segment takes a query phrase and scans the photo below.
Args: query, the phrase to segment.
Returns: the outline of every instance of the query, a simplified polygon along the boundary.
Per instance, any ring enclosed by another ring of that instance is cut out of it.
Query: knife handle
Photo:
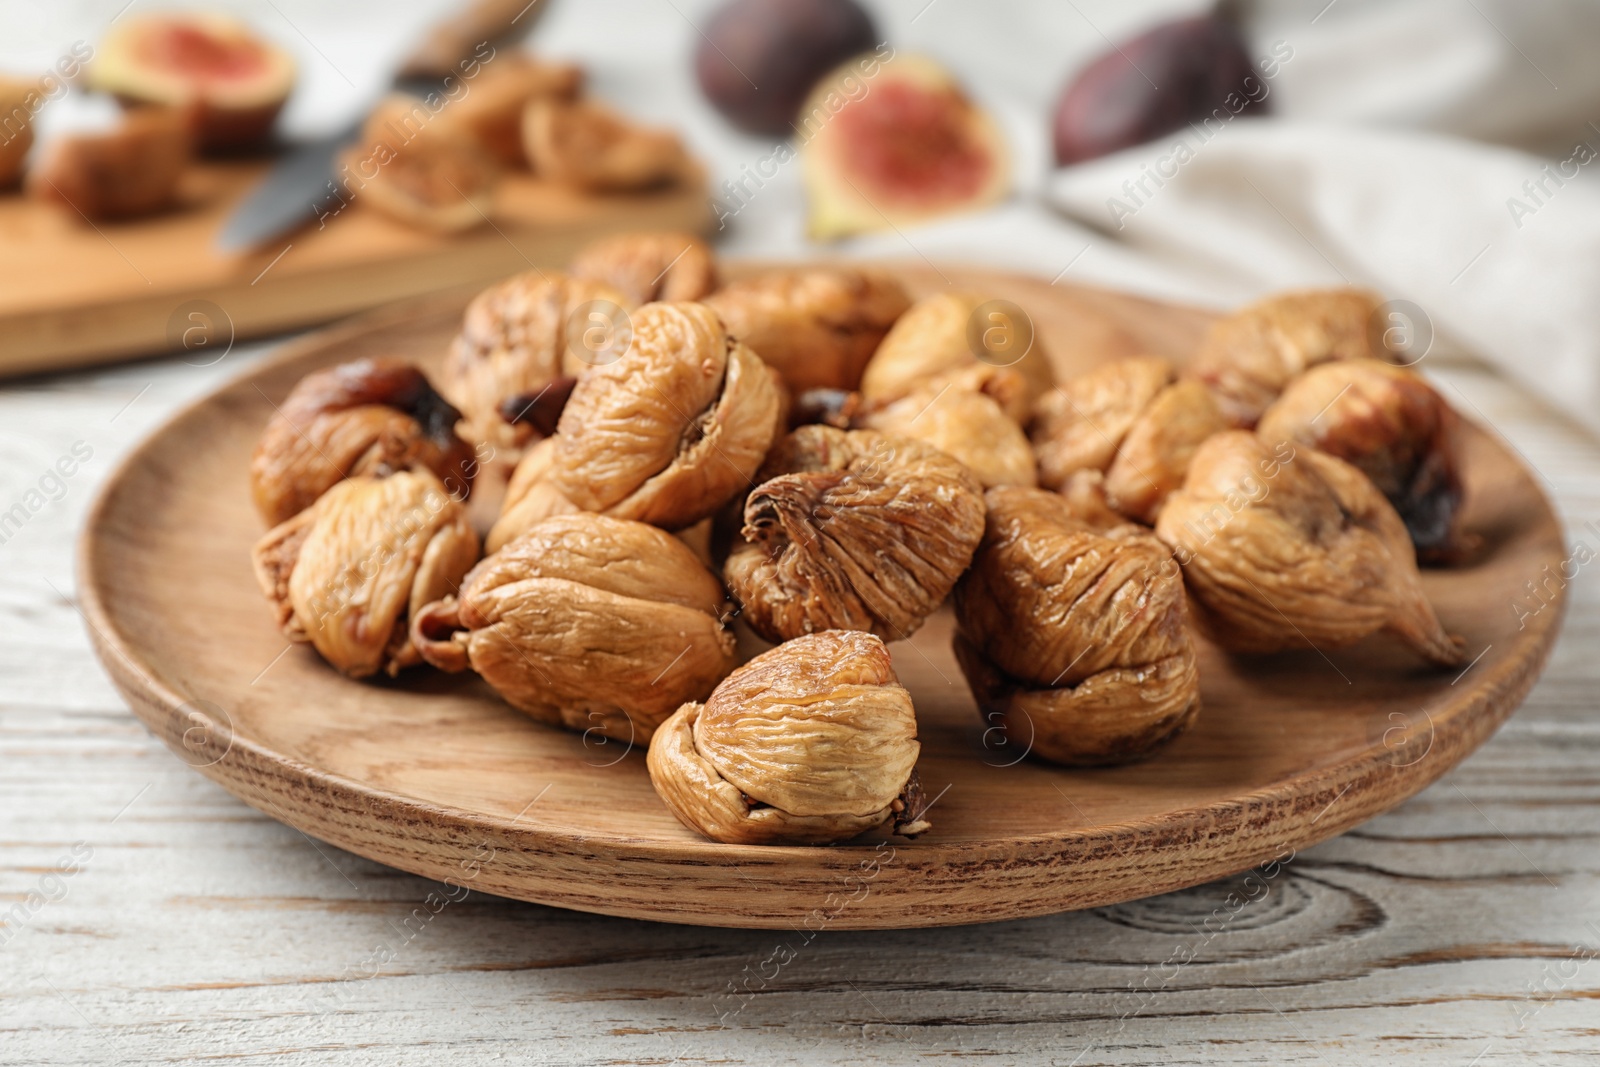
[[[548,5],[548,0],[474,0],[465,9],[435,25],[399,69],[401,79],[438,79],[458,74],[458,67],[482,42],[497,45],[519,41],[531,30]]]

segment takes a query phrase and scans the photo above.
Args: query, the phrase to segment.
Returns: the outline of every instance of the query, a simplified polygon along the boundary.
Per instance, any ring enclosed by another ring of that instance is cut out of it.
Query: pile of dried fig
[[[892,275],[836,267],[724,275],[711,248],[689,234],[639,233],[606,238],[578,252],[566,273],[532,272],[500,282],[471,301],[436,390],[416,366],[370,357],[309,374],[275,405],[251,464],[251,489],[270,530],[254,548],[255,573],[283,632],[353,678],[423,666],[481,677],[507,703],[543,724],[641,746],[660,800],[685,827],[727,844],[822,844],[883,827],[911,837],[930,828],[916,768],[921,750],[913,696],[898,681],[886,643],[908,638],[948,602],[954,608],[954,656],[978,709],[970,730],[1041,761],[1077,768],[1150,758],[1189,728],[1202,707],[1202,640],[1231,654],[1345,646],[1382,631],[1441,668],[1465,658],[1424,594],[1417,562],[1455,563],[1477,540],[1464,526],[1460,419],[1420,375],[1382,360],[1366,329],[1377,298],[1349,290],[1287,294],[1218,321],[1186,370],[1156,356],[1131,356],[1059,382],[1022,309],[984,295],[941,292],[916,301]]]

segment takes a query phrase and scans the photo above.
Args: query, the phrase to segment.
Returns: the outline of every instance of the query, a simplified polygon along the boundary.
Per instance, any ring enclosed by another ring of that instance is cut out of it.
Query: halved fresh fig
[[[166,13],[126,17],[110,30],[86,71],[89,88],[114,94],[126,105],[155,105],[194,109],[198,143],[204,152],[234,152],[259,146],[267,139],[277,116],[293,88],[296,67],[290,55],[230,16],[206,13]]]
[[[176,200],[179,184],[192,156],[192,133],[186,115],[171,108],[141,108],[124,116],[121,126],[109,132],[67,136],[51,142],[27,177],[28,192],[39,200],[62,204],[90,220],[126,219],[152,214],[172,206]]]
[[[852,61],[819,82],[797,120],[810,204],[809,235],[820,240],[917,223],[950,214],[981,209],[1003,198],[1009,187],[1009,162],[1002,137],[994,121],[967,97],[955,79],[933,60],[916,56],[899,56],[884,64],[868,82],[861,79]]]
[[[34,84],[0,76],[0,189],[12,187],[21,176],[24,160],[34,140],[32,121],[34,109],[30,97],[37,97],[38,93]]]
[[[476,142],[441,120],[423,101],[397,93],[381,102],[366,122],[361,140],[341,155],[340,182],[352,197],[405,224],[440,232],[460,232],[483,224],[490,210],[497,170]]]

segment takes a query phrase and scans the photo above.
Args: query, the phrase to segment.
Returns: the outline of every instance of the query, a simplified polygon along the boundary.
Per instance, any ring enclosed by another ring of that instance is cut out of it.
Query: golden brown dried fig
[[[815,388],[856,389],[863,369],[894,322],[911,304],[900,282],[881,272],[841,267],[770,271],[733,281],[704,300],[717,311],[729,330],[777,370],[796,394]]]
[[[65,136],[48,144],[27,177],[28,192],[39,200],[60,204],[92,221],[134,218],[166,210],[176,203],[181,178],[192,157],[192,138],[186,116],[174,110],[152,107],[136,109],[123,116],[120,126],[109,132]]]
[[[258,511],[269,525],[277,525],[308,507],[336,482],[351,476],[383,476],[399,470],[425,468],[442,478],[447,494],[461,501],[469,495],[477,465],[472,449],[454,433],[459,413],[443,399],[418,368],[398,360],[365,358],[309,374],[297,384],[269,422],[253,454],[250,471],[252,494]]]
[[[633,313],[630,347],[616,360],[586,370],[564,408],[556,435],[550,480],[560,493],[582,509],[678,529],[707,518],[747,486],[779,431],[780,401],[772,375],[755,353],[728,334],[714,312],[700,303],[650,303]]]
[[[1101,532],[1080,521],[1067,500],[1041,489],[1001,488],[986,492],[988,514],[983,541],[954,598],[959,629],[955,644],[958,659],[986,721],[1018,749],[1061,764],[1086,765],[1119,763],[1144,757],[1192,723],[1200,707],[1197,666],[1181,574],[1166,548],[1149,532],[1130,524]]]
[[[1186,467],[1199,443],[1228,426],[1207,388],[1194,381],[1173,382],[1174,372],[1168,361],[1150,356],[1114,361],[1065,383],[1041,398],[1032,431],[1042,485],[1060,489],[1076,471],[1103,471],[1106,502],[1120,513],[1143,523],[1152,524],[1167,496],[1181,485]]]
[[[523,145],[528,161],[538,176],[580,189],[601,192],[629,192],[675,183],[693,173],[696,167],[676,133],[634,125],[611,109],[590,101],[567,102],[546,98],[528,102],[522,120]]]
[[[715,841],[737,844],[824,844],[849,839],[895,818],[896,832],[910,837],[927,830],[914,768],[920,751],[911,696],[897,681],[887,650],[879,638],[860,632],[830,631],[797,638],[758,656],[729,675],[703,703],[687,703],[662,725],[651,742],[647,763],[657,793],[682,824]]]
[[[869,402],[888,403],[923,389],[938,390],[946,385],[990,394],[1020,426],[1028,426],[1036,399],[1054,387],[1054,371],[1027,315],[1013,305],[968,293],[940,293],[920,299],[895,322],[861,377],[861,392]]]
[[[384,478],[358,477],[339,481],[312,505],[270,531],[254,546],[252,557],[258,582],[274,608],[283,633],[293,641],[310,642],[329,663],[352,678],[366,677],[382,670],[391,675],[419,661],[406,625],[424,606],[453,592],[478,557],[478,540],[460,503],[450,497],[437,477],[425,470],[399,472]]]
[[[544,723],[630,742],[645,742],[664,719],[685,701],[704,698],[736,664],[734,640],[720,621],[724,603],[722,586],[681,541],[646,524],[584,513],[548,517],[472,569],[458,595],[427,606],[412,619],[412,639],[427,662],[447,671],[475,670],[512,705]]]
[[[1266,441],[1292,440],[1318,449],[1358,467],[1389,500],[1404,521],[1420,560],[1442,563],[1470,551],[1473,540],[1456,527],[1464,488],[1460,474],[1458,416],[1440,395],[1416,373],[1375,359],[1321,364],[1295,379],[1262,417],[1256,432]]]
[[[895,436],[912,438],[930,445],[959,460],[971,470],[985,488],[1002,485],[1031,486],[1036,484],[1034,453],[1025,434],[993,398],[983,393],[947,386],[939,389],[918,391],[859,418],[860,426]]]
[[[395,94],[382,101],[369,118],[358,142],[341,154],[342,183],[350,195],[404,224],[442,232],[460,232],[487,222],[498,174],[491,160],[474,141],[434,115],[424,103],[406,94]]]
[[[555,515],[569,514],[580,510],[553,485],[550,478],[554,457],[555,440],[546,437],[525,451],[507,485],[499,516],[485,539],[485,552],[497,552],[508,543],[541,521]]]
[[[697,301],[711,293],[718,285],[717,266],[713,251],[695,235],[681,232],[642,232],[618,234],[594,241],[579,251],[569,265],[569,273],[575,278],[591,280],[609,285],[624,293],[634,305],[657,301]]]
[[[1381,298],[1370,292],[1350,287],[1282,293],[1253,304],[1214,323],[1185,374],[1209,386],[1224,414],[1236,427],[1253,428],[1263,412],[1293,378],[1316,364],[1336,360],[1387,358],[1380,339],[1372,336]]]
[[[8,189],[14,186],[21,177],[25,159],[34,141],[33,118],[35,105],[42,106],[36,85],[0,75],[0,189]]]
[[[535,396],[562,376],[576,376],[591,363],[612,358],[628,345],[627,297],[609,285],[536,270],[516,275],[484,290],[468,306],[461,331],[452,344],[440,377],[440,390],[464,415],[463,435],[473,441],[490,443],[512,454],[534,436],[533,426],[505,419],[501,405],[511,397]]]
[[[744,506],[742,540],[734,545],[723,572],[751,628],[771,642],[830,629],[864,630],[890,641],[909,637],[943,601],[969,563],[983,531],[983,492],[975,476],[957,460],[923,443],[864,430],[848,431],[816,425],[799,427],[774,448]]]
[[[579,94],[584,78],[583,70],[575,64],[544,62],[527,55],[507,52],[482,65],[464,96],[452,102],[443,114],[451,126],[469,136],[501,166],[514,169],[525,168],[527,163],[522,141],[522,118],[527,105],[533,99],[575,100]]]
[[[1182,489],[1169,499],[1155,530],[1183,566],[1187,584],[1208,629],[1222,646],[1238,652],[1268,652],[1292,648],[1346,646],[1380,630],[1391,633],[1432,663],[1456,666],[1462,658],[1460,640],[1446,634],[1424,593],[1405,525],[1385,498],[1362,472],[1335,457],[1287,442],[1269,444],[1248,431],[1228,431],[1214,436],[1197,450]]]

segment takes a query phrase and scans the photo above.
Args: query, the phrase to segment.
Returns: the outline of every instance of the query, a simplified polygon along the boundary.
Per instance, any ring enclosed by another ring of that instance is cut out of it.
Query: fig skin
[[[562,495],[583,510],[644,521],[675,531],[709,517],[748,486],[781,427],[782,404],[771,372],[751,349],[730,335],[710,307],[692,302],[646,304],[632,314],[632,338],[628,349],[614,361],[586,369],[562,412],[556,435],[550,481]]]
[[[971,470],[983,487],[1036,485],[1035,458],[1026,436],[995,400],[983,393],[945,387],[938,390],[921,390],[857,419],[859,426],[891,435],[916,439],[950,455]]]
[[[447,495],[441,481],[427,470],[399,472],[384,478],[354,477],[335,484],[310,507],[269,531],[253,548],[252,559],[259,584],[275,611],[281,628],[290,641],[311,643],[330,664],[352,678],[363,678],[383,671],[391,676],[421,661],[408,633],[408,622],[426,605],[454,591],[478,557],[479,543],[461,504]]]
[[[696,166],[676,133],[635,125],[611,109],[591,101],[566,101],[539,97],[527,103],[522,120],[523,147],[529,164],[538,176],[581,190],[603,193],[634,192],[678,183],[696,171]]]
[[[1411,541],[1402,520],[1370,480],[1355,467],[1317,450],[1283,441],[1270,444],[1248,431],[1230,430],[1211,437],[1197,450],[1182,489],[1167,501],[1155,532],[1173,550],[1202,621],[1219,645],[1236,652],[1263,653],[1295,648],[1331,648],[1349,645],[1379,631],[1393,635],[1427,661],[1444,668],[1461,665],[1462,641],[1446,634],[1422,588]]]
[[[384,476],[400,470],[426,468],[439,477],[451,497],[461,501],[469,495],[477,466],[472,449],[454,433],[460,414],[437,393],[421,370],[400,360],[367,358],[307,374],[277,409],[254,450],[250,472],[252,495],[259,513],[270,526],[278,524],[307,508],[334,484],[350,476]]]
[[[802,102],[821,76],[854,55],[872,50],[881,40],[869,14],[852,0],[733,0],[717,9],[705,24],[694,57],[695,76],[705,97],[727,120],[747,133],[790,136]]]
[[[15,186],[21,178],[26,157],[34,142],[33,111],[29,104],[29,97],[37,92],[34,84],[0,76],[0,190],[9,189]]]
[[[725,843],[818,845],[847,840],[894,819],[896,833],[912,837],[931,828],[922,815],[915,765],[920,752],[911,696],[899,683],[882,640],[861,632],[830,631],[797,638],[758,656],[732,673],[701,703],[686,703],[654,734],[646,761],[656,792],[681,823],[705,837]]]
[[[770,366],[777,370],[793,394],[821,388],[854,390],[860,382],[863,370],[894,323],[910,305],[910,298],[898,280],[883,272],[841,267],[770,271],[735,280],[703,300],[719,315],[729,332],[751,347]]]
[[[986,492],[987,517],[983,541],[955,593],[957,658],[989,727],[1003,729],[1009,742],[1044,759],[1067,765],[1106,765],[1144,758],[1188,726],[1200,709],[1197,663],[1182,577],[1166,548],[1151,533],[1129,523],[1100,531],[1081,521],[1070,501],[1044,490],[1000,487]]]
[[[1010,160],[1002,134],[993,119],[969,98],[951,73],[929,58],[895,55],[870,77],[870,90],[863,92],[861,63],[847,63],[822,79],[802,107],[800,127],[805,137],[800,148],[809,206],[808,237],[823,241],[922,224],[952,214],[982,210],[1004,199],[1011,187]]]
[[[1035,401],[1054,387],[1055,377],[1048,354],[1036,334],[1028,351],[1017,361],[1003,366],[981,359],[972,342],[975,315],[990,299],[980,294],[944,292],[920,298],[896,320],[863,372],[860,386],[863,399],[873,404],[889,404],[920,390],[950,387],[989,394],[1019,426],[1026,427],[1032,420]]]
[[[1314,367],[1295,379],[1262,417],[1256,432],[1266,441],[1289,440],[1321,450],[1355,466],[1368,476],[1399,513],[1422,562],[1449,563],[1469,553],[1477,540],[1461,531],[1458,522],[1464,491],[1461,475],[1459,416],[1419,374],[1374,359],[1328,363]]]
[[[536,433],[535,427],[523,422],[507,422],[501,408],[512,397],[535,396],[562,377],[578,377],[595,356],[576,342],[575,332],[587,324],[576,319],[580,309],[596,302],[625,311],[632,306],[624,293],[603,283],[573,278],[554,272],[529,271],[513,276],[484,290],[467,306],[461,331],[452,343],[439,379],[440,391],[463,413],[462,435],[471,442],[491,444],[511,464]]]
[[[291,56],[232,16],[210,13],[131,14],[112,25],[87,68],[86,79],[89,89],[110,93],[130,107],[158,106],[190,111],[199,149],[207,154],[225,154],[258,149],[268,141],[277,117],[293,89],[297,69]]]
[[[1165,22],[1096,58],[1065,87],[1057,103],[1053,125],[1055,155],[1058,166],[1077,163],[1138,145],[1206,119],[1216,110],[1233,115],[1225,102],[1235,93],[1239,111],[1257,115],[1269,110],[1264,94],[1254,103],[1249,97],[1265,87],[1253,68],[1242,34],[1233,23],[1212,15]]]
[[[144,107],[124,115],[120,125],[108,133],[65,136],[49,143],[27,176],[28,193],[41,201],[63,205],[92,221],[131,219],[155,214],[173,207],[177,202],[180,183],[192,157],[192,137],[187,117],[174,110]]]
[[[1387,358],[1377,321],[1382,299],[1373,292],[1352,288],[1290,291],[1269,297],[1214,322],[1184,375],[1208,386],[1226,418],[1237,428],[1253,429],[1265,410],[1294,378],[1317,364],[1339,360]]]
[[[587,245],[576,254],[568,266],[571,277],[603,283],[620,291],[636,306],[655,301],[699,301],[715,290],[719,283],[715,254],[703,240],[689,233],[669,231],[627,233],[601,238]]]
[[[942,603],[968,564],[983,532],[984,497],[976,475],[950,456],[918,441],[862,430],[848,431],[815,425],[797,428],[773,449],[744,505],[742,534],[727,558],[723,574],[753,631],[772,642],[830,629],[864,630],[891,641],[910,637]]]
[[[513,706],[544,723],[581,732],[592,731],[625,743],[647,742],[660,723],[685,701],[705,698],[736,664],[734,639],[721,623],[725,599],[720,583],[681,541],[647,524],[584,513],[548,517],[474,567],[456,595],[428,605],[412,618],[412,640],[424,660],[448,672],[475,670]]]
[[[528,168],[522,137],[522,121],[527,104],[534,99],[577,100],[585,81],[583,69],[575,64],[543,62],[525,54],[504,51],[482,66],[466,94],[453,102],[440,115],[451,128],[468,137],[500,166],[512,170]]]

